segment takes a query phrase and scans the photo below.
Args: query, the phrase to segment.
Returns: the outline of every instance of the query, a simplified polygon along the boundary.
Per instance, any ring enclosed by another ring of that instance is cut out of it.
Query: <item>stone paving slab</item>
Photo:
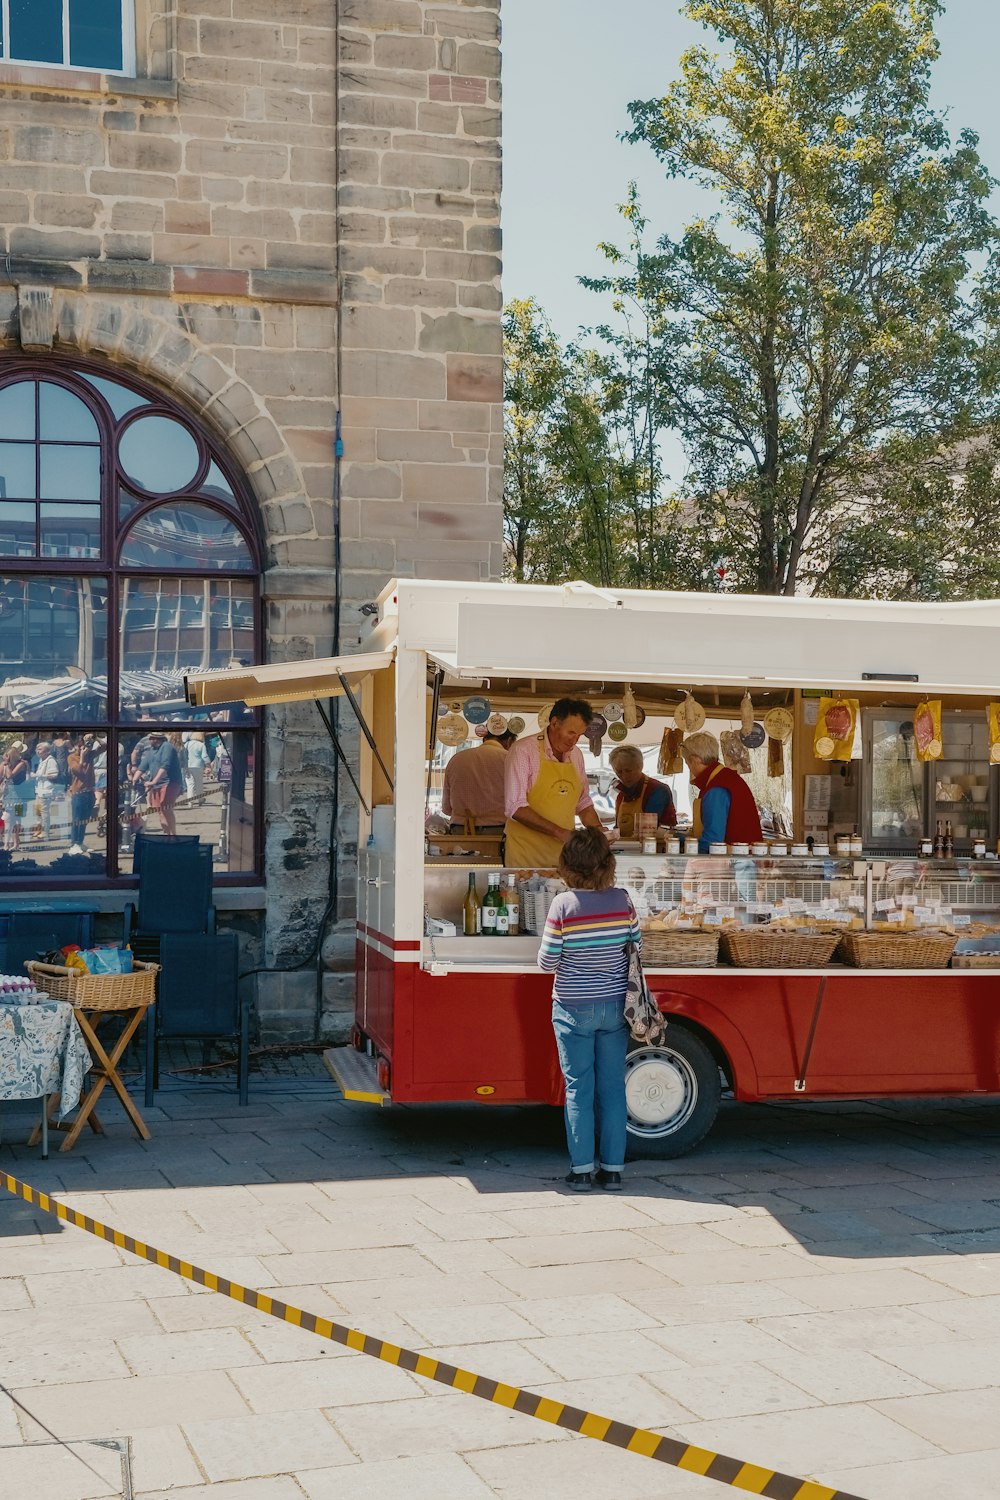
[[[635,1161],[621,1196],[566,1194],[560,1121],[554,1111],[454,1108],[373,1112],[344,1104],[309,1062],[300,1081],[290,1072],[253,1082],[249,1112],[226,1089],[171,1085],[158,1093],[151,1142],[139,1143],[114,1102],[104,1111],[107,1132],[45,1162],[21,1144],[35,1109],[8,1109],[0,1165],[111,1224],[248,1285],[277,1286],[290,1303],[558,1399],[880,1500],[995,1500],[1000,1409],[1000,1175],[991,1143],[1000,1141],[1000,1107],[993,1103],[724,1108],[717,1131],[696,1154],[677,1162]],[[131,1434],[137,1500],[322,1500],[413,1499],[708,1500],[722,1488],[436,1386],[186,1283],[7,1197],[0,1199],[0,1380],[60,1437]],[[41,1429],[0,1397],[0,1499],[16,1452],[19,1499],[92,1500],[79,1474],[49,1473]]]

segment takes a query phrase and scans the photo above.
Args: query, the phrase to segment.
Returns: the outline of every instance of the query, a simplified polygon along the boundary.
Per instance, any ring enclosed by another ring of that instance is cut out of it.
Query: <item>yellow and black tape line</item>
[[[562,1403],[456,1367],[288,1305],[267,1294],[248,1289],[137,1240],[67,1206],[11,1176],[0,1171],[0,1188],[76,1227],[186,1279],[278,1319],[441,1384],[585,1436],[771,1500],[862,1500],[857,1496],[723,1455]]]

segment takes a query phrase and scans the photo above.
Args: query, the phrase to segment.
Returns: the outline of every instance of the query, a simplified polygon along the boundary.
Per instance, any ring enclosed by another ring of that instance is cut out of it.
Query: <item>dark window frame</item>
[[[0,356],[0,391],[20,381],[45,381],[62,387],[83,401],[97,422],[101,453],[100,496],[100,558],[0,557],[0,575],[17,578],[45,577],[100,578],[107,580],[107,713],[64,724],[67,730],[94,730],[107,739],[109,768],[116,766],[120,741],[148,731],[154,721],[127,719],[122,716],[119,688],[121,643],[120,584],[125,579],[161,578],[212,583],[233,579],[250,586],[254,661],[263,659],[264,625],[262,590],[264,543],[258,510],[245,480],[220,441],[193,413],[138,376],[91,360],[18,356]],[[121,547],[138,522],[158,508],[186,500],[213,511],[239,530],[249,548],[253,568],[236,570],[121,564]],[[119,438],[139,416],[159,415],[180,423],[198,444],[199,466],[188,486],[154,493],[144,489],[122,470],[118,457]],[[169,732],[249,733],[253,766],[254,869],[215,875],[217,887],[263,885],[263,794],[265,783],[263,720],[259,710],[231,724],[216,722],[193,710],[190,716],[160,721]],[[0,875],[0,894],[16,882],[21,890],[108,889],[135,887],[136,876],[120,871],[116,818],[108,817],[104,875],[68,876],[29,872],[19,875],[16,860],[9,875]],[[146,402],[116,418],[101,391],[87,383],[87,376],[114,381]],[[0,734],[29,734],[57,727],[47,721],[14,720],[0,705]],[[233,502],[200,492],[214,465],[229,488]],[[119,491],[124,488],[139,502],[123,516],[120,512]],[[36,476],[42,440],[37,426],[38,394],[36,386]],[[108,796],[117,796],[109,779]],[[41,527],[36,515],[36,544]]]

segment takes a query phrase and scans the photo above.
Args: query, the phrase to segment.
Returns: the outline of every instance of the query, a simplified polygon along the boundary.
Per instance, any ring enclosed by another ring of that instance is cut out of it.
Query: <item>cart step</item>
[[[323,1061],[334,1080],[340,1087],[345,1099],[381,1105],[389,1104],[392,1098],[378,1085],[376,1059],[349,1046],[326,1049],[323,1054]]]

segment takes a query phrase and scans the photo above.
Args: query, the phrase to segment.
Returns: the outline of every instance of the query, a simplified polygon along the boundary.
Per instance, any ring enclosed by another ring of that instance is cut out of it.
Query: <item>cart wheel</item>
[[[720,1070],[708,1047],[698,1036],[681,1025],[671,1021],[663,1043],[655,1047],[638,1045],[627,1055],[625,1081],[628,1116],[627,1129],[633,1147],[640,1144],[655,1148],[654,1155],[679,1156],[693,1148],[707,1134],[717,1115],[721,1094]]]

